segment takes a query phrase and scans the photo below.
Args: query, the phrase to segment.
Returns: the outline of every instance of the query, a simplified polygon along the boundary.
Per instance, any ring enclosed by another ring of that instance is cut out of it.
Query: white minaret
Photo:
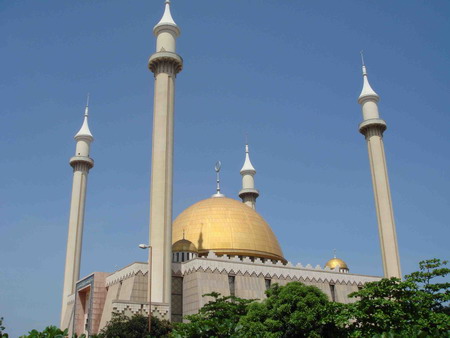
[[[150,244],[152,248],[152,257],[151,274],[152,278],[151,299],[154,313],[161,318],[170,320],[171,289],[172,229],[172,201],[174,120],[174,99],[176,74],[182,70],[182,59],[176,52],[176,39],[181,31],[172,18],[170,10],[170,0],[165,0],[165,12],[159,23],[153,28],[153,32],[156,37],[156,51],[149,59],[149,68],[154,74],[155,81],[154,86],[154,105],[152,147],[150,214]]]
[[[249,153],[249,148],[247,143],[245,149],[245,161],[240,173],[242,176],[242,189],[239,193],[239,196],[246,205],[254,209],[256,208],[256,200],[260,193],[255,188],[254,176],[256,172],[250,160]]]
[[[386,163],[383,140],[383,132],[387,129],[386,122],[379,117],[378,105],[379,97],[369,84],[367,72],[363,58],[362,60],[363,86],[362,91],[358,99],[358,103],[362,106],[363,121],[359,126],[359,130],[365,137],[367,142],[374,193],[379,232],[381,250],[384,272],[384,277],[396,277],[401,278],[401,272],[397,241],[396,230]]]
[[[94,139],[89,129],[88,122],[88,103],[87,103],[84,116],[84,120],[81,128],[74,137],[76,141],[76,147],[75,156],[71,158],[69,163],[73,168],[73,180],[70,210],[68,234],[64,279],[61,319],[61,328],[66,329],[62,326],[68,324],[63,322],[66,311],[68,297],[75,292],[76,283],[79,278],[83,231],[85,205],[87,181],[89,171],[94,165],[93,159],[89,157],[90,151],[90,145]]]

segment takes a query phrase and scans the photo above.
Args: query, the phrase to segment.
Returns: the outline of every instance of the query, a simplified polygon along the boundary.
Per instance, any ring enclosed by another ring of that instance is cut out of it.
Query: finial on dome
[[[219,161],[217,161],[215,166],[216,178],[216,184],[217,182],[216,190],[216,194],[212,195],[212,197],[224,197],[224,196],[220,191],[220,176],[221,162]]]
[[[336,249],[333,249],[334,257],[335,259],[336,257]]]
[[[364,56],[363,51],[360,52],[361,56],[362,66],[363,83],[363,87],[360,95],[358,99],[358,101],[360,104],[367,99],[371,99],[376,101],[380,100],[378,95],[372,88],[368,80],[367,68],[366,68],[364,60]]]
[[[82,126],[78,132],[74,137],[76,140],[84,138],[86,138],[93,142],[93,136],[89,128],[88,123],[88,116],[89,100],[90,94],[88,94],[87,97],[87,101],[85,109],[84,118]]]
[[[161,19],[158,23],[153,29],[154,33],[157,34],[159,30],[160,27],[164,26],[168,26],[174,28],[175,28],[176,33],[178,36],[180,32],[179,28],[172,17],[170,9],[170,0],[165,0],[165,8],[164,13]]]
[[[246,152],[244,164],[240,171],[241,175],[247,174],[251,174],[252,175],[256,174],[256,171],[252,164],[250,160],[249,153],[249,149],[248,142],[246,142],[245,149],[245,154]]]

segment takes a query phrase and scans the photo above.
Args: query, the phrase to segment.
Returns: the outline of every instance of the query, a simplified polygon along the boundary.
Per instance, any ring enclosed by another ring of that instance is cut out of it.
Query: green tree
[[[68,333],[68,329],[62,330],[55,326],[48,326],[41,332],[34,329],[30,331],[29,331],[28,335],[24,335],[19,338],[63,338],[67,337]]]
[[[237,325],[241,317],[247,313],[247,305],[254,302],[254,300],[247,300],[232,296],[222,296],[218,293],[215,292],[203,295],[204,297],[208,296],[214,298],[202,307],[197,314],[191,315],[184,317],[190,322],[176,324],[172,333],[172,337],[231,337],[236,336],[238,329]]]
[[[447,261],[436,259],[419,262],[420,270],[409,275],[406,275],[403,281],[397,278],[383,279],[379,281],[368,283],[359,291],[351,294],[350,297],[358,297],[358,301],[349,306],[350,320],[349,331],[355,336],[369,336],[378,335],[389,332],[391,334],[411,337],[420,335],[439,336],[449,336],[450,324],[449,308],[450,292],[450,284],[443,279],[449,274],[450,269],[446,268]]]
[[[284,286],[280,286],[276,284],[266,291],[267,297],[263,302],[250,304],[247,315],[242,317],[240,321],[241,329],[239,334],[246,337],[250,336],[257,337],[312,337],[339,336],[340,333],[334,318],[330,313],[341,313],[339,306],[331,305],[326,295],[320,290],[313,286],[308,286],[298,282],[291,282]]]
[[[3,322],[4,318],[2,317],[0,317],[0,338],[8,338],[8,334],[4,332],[5,328],[3,325]]]
[[[131,317],[129,317],[123,314],[113,313],[112,318],[98,335],[98,338],[138,338],[149,337],[148,332],[148,317],[140,314],[136,314]],[[168,337],[171,330],[171,323],[165,320],[160,320],[153,316],[151,319],[151,337]]]

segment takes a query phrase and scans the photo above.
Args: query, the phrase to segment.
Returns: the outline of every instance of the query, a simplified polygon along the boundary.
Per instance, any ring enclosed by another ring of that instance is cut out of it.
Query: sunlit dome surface
[[[224,197],[205,199],[189,207],[178,216],[173,223],[173,233],[172,244],[176,242],[184,238],[192,242],[198,250],[200,255],[212,251],[219,255],[223,254],[247,256],[285,261],[283,254],[277,239],[267,222],[254,210],[243,203],[236,200]]]

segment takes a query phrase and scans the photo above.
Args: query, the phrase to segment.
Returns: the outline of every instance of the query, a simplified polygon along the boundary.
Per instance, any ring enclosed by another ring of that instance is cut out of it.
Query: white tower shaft
[[[401,271],[396,232],[389,182],[383,140],[383,133],[386,129],[386,125],[385,121],[379,118],[378,106],[377,103],[379,99],[378,95],[372,89],[368,81],[365,65],[363,67],[364,86],[358,101],[362,105],[363,121],[359,126],[359,130],[365,137],[367,142],[372,178],[380,241],[384,273],[384,277],[396,277],[401,278]]]
[[[68,296],[72,295],[76,290],[76,284],[80,275],[80,267],[84,219],[87,182],[89,170],[94,166],[94,162],[89,156],[90,144],[93,140],[87,123],[88,111],[87,106],[84,121],[82,127],[75,137],[77,142],[76,149],[76,155],[70,159],[70,164],[73,168],[73,181],[69,220],[69,224],[67,244],[63,291],[61,318],[61,328],[65,329],[68,322],[66,315]]]
[[[152,278],[151,285],[152,304],[156,307],[157,315],[162,318],[170,320],[171,316],[170,308],[171,300],[171,283],[172,273],[171,269],[172,251],[172,212],[173,172],[174,106],[175,82],[176,74],[182,70],[182,58],[175,53],[175,39],[179,34],[179,30],[171,17],[169,4],[166,0],[166,7],[164,15],[160,22],[154,27],[154,32],[157,37],[157,52],[150,57],[149,68],[154,74],[155,79],[154,88],[154,106],[152,148],[150,207],[150,244],[152,248],[151,274]]]

